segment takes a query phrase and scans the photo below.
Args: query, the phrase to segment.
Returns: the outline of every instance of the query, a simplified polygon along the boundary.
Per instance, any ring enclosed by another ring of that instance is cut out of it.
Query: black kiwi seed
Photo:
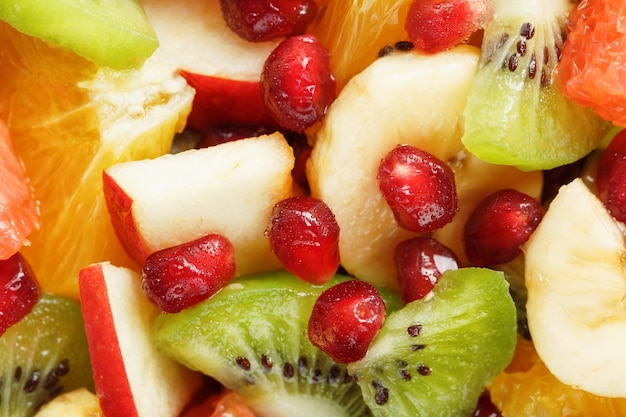
[[[239,367],[245,371],[249,371],[251,367],[250,361],[247,358],[243,357],[237,357],[236,360],[236,362]]]
[[[422,325],[418,324],[414,324],[416,325],[412,325],[407,328],[407,333],[412,337],[418,337],[422,329]]]
[[[289,362],[285,362],[285,364],[283,366],[283,376],[288,380],[292,379],[293,378],[295,373],[293,365]]]
[[[413,49],[415,47],[413,43],[409,41],[399,41],[394,44],[394,48],[399,51],[409,51]]]
[[[267,354],[263,354],[261,357],[261,362],[265,371],[269,373],[270,372],[272,371],[273,366],[273,362],[272,358],[268,355]]]
[[[94,392],[93,381],[81,308],[79,302],[45,293],[30,313],[21,321],[10,328],[0,338],[0,380],[3,386],[0,401],[0,417],[31,417],[45,403],[64,392],[84,387]]]
[[[380,58],[384,57],[390,54],[394,51],[394,47],[390,45],[387,45],[382,48],[381,48],[377,54],[377,57]]]

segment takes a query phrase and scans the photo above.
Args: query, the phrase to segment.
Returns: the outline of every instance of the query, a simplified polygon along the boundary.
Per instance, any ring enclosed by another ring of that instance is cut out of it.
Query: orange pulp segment
[[[92,63],[71,52],[17,32],[7,24],[0,22],[0,67],[3,73],[0,88],[0,116],[7,121],[16,150],[23,160],[41,210],[41,227],[29,237],[33,244],[23,250],[24,256],[29,260],[44,290],[74,298],[78,297],[77,279],[79,270],[92,263],[106,261],[122,266],[136,267],[117,240],[109,219],[102,192],[102,171],[115,163],[128,160],[156,157],[169,151],[174,134],[183,129],[193,98],[193,90],[169,69],[160,71],[159,62],[148,61],[141,69],[122,72],[98,68]]]
[[[537,355],[530,341],[520,338],[514,359],[506,370],[496,377],[490,389],[492,402],[501,410],[503,417],[534,417],[538,416],[551,417],[585,417],[594,416],[611,417],[626,416],[626,398],[610,398],[597,396],[575,388],[559,381],[547,368]]]

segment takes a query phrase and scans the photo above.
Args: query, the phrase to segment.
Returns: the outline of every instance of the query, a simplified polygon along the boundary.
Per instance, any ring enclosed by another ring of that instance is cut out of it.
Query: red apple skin
[[[117,183],[117,182],[103,170],[103,189],[107,207],[112,224],[118,239],[132,259],[140,266],[142,266],[149,254],[147,247],[138,229],[134,219],[132,209],[133,201],[121,187]]]
[[[204,132],[208,131],[211,127],[219,124],[277,126],[276,124],[266,111],[261,95],[259,81],[238,80],[200,74],[182,70],[179,73],[187,80],[188,84],[196,90],[192,110],[189,116],[187,124],[191,129]]]
[[[202,385],[201,375],[188,369],[157,351],[150,341],[150,328],[153,318],[160,312],[141,293],[140,274],[130,269],[114,266],[107,262],[91,264],[79,272],[80,299],[96,391],[103,414],[107,417],[177,417]]]
[[[136,408],[119,344],[117,334],[111,309],[102,265],[94,264],[80,272],[79,280],[80,286],[82,311],[85,318],[85,329],[89,344],[89,350],[92,361],[92,368],[97,394],[102,409],[107,417],[138,417],[138,413]],[[109,381],[116,381],[114,387]],[[107,386],[107,390],[102,390],[102,386]]]

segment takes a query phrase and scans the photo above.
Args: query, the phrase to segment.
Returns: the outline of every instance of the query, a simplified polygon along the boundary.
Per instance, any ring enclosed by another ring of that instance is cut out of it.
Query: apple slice
[[[0,19],[5,21],[21,32],[64,47],[100,65],[120,69],[139,67],[156,49],[158,45],[157,37],[146,16],[139,0],[120,1],[116,0],[82,1],[50,0],[3,0],[0,10]]]
[[[561,188],[549,207],[542,221],[525,246],[525,280],[528,291],[527,314],[529,329],[537,352],[550,371],[564,383],[600,396],[613,397],[626,397],[626,356],[623,351],[626,340],[626,312],[625,301],[626,287],[624,225],[614,220],[602,204],[579,178]]]
[[[139,265],[143,265],[147,256],[156,251],[194,240],[210,233],[216,233],[228,238],[235,248],[237,274],[241,275],[279,268],[280,264],[272,252],[264,231],[275,203],[293,194],[291,171],[294,165],[293,151],[280,132],[268,135],[225,143],[207,148],[186,151],[172,155],[166,155],[152,160],[136,161],[115,165],[105,171],[103,175],[104,193],[113,226],[122,244]]]
[[[261,96],[259,86],[260,75],[266,58],[278,43],[278,41],[255,43],[242,39],[229,28],[224,21],[218,0],[193,0],[182,3],[178,0],[143,0],[143,5],[149,20],[155,29],[160,42],[160,48],[154,53],[169,62],[173,70],[178,71],[196,91],[193,110],[189,117],[188,126],[197,130],[204,130],[215,124],[275,124],[267,114]]]
[[[113,266],[109,263],[96,263],[82,270],[79,275],[80,297],[97,395],[103,412],[108,417],[177,417],[202,383],[201,375],[191,371],[158,351],[150,341],[150,326],[158,310],[141,292],[141,278],[138,273],[126,268]]]
[[[390,208],[381,194],[376,176],[379,164],[385,155],[399,144],[409,144],[429,152],[450,165],[455,174],[459,204],[459,211],[451,223],[435,232],[434,236],[444,244],[454,250],[461,260],[465,259],[461,238],[464,221],[481,199],[488,194],[502,187],[514,187],[530,195],[537,196],[542,188],[541,172],[523,173],[517,169],[483,163],[467,152],[461,143],[463,112],[466,100],[478,63],[478,50],[470,46],[460,46],[448,51],[430,55],[414,52],[394,53],[379,59],[351,80],[343,89],[329,111],[314,139],[314,146],[307,168],[312,195],[325,201],[334,213],[341,229],[339,246],[342,265],[350,274],[378,285],[394,288],[398,287],[393,259],[393,251],[399,242],[417,235],[399,227]]]

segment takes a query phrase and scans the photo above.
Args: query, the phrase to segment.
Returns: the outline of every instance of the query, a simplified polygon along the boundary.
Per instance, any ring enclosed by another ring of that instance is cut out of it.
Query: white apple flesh
[[[272,123],[271,118],[266,114],[259,88],[260,75],[266,58],[278,43],[277,41],[255,43],[246,41],[230,30],[224,21],[218,0],[189,0],[182,8],[179,0],[142,0],[144,10],[158,37],[160,45],[155,54],[155,58],[168,63],[173,70],[180,73],[196,91],[193,109],[189,119],[189,127],[199,130],[204,130],[215,124],[257,124]]]
[[[279,132],[274,134],[228,142],[216,146],[164,156],[151,160],[137,161],[116,165],[106,170],[103,177],[105,198],[114,228],[121,242],[139,265],[143,265],[146,257],[155,251],[191,241],[210,233],[220,234],[230,240],[235,249],[237,275],[241,275],[280,268],[280,263],[271,250],[268,240],[264,234],[273,206],[279,201],[292,195],[293,183],[291,173],[294,163],[293,151]]]
[[[141,292],[141,276],[135,271],[105,263],[98,263],[81,270],[79,277],[80,297],[97,395],[103,413],[108,417],[177,417],[199,387],[202,380],[200,374],[191,371],[158,351],[150,341],[150,331],[152,320],[159,311]]]

